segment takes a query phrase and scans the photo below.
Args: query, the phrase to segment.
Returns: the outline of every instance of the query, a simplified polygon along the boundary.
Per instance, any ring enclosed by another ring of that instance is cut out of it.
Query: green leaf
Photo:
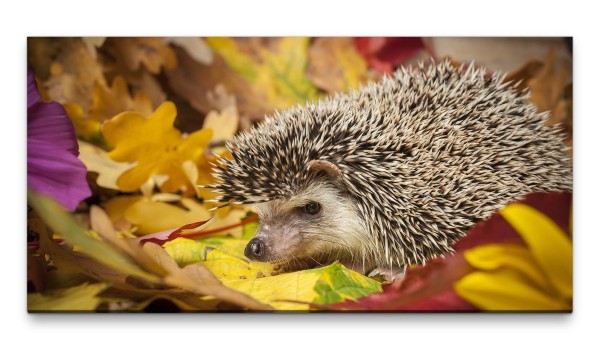
[[[378,282],[346,268],[342,265],[338,263],[334,263],[329,266],[321,269],[325,269],[318,281],[315,284],[314,289],[319,295],[313,302],[323,304],[330,304],[340,302],[346,299],[355,300],[359,298],[375,292],[381,291],[381,284]]]

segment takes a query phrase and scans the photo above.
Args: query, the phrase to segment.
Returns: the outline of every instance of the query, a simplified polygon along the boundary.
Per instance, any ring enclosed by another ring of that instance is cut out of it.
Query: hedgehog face
[[[280,264],[294,261],[302,263],[339,261],[346,262],[343,257],[349,254],[359,254],[360,250],[355,249],[357,245],[366,244],[365,237],[365,228],[350,197],[329,181],[325,180],[316,182],[292,196],[257,204],[260,221],[255,238],[250,241],[245,250],[245,255],[252,260],[267,261]]]

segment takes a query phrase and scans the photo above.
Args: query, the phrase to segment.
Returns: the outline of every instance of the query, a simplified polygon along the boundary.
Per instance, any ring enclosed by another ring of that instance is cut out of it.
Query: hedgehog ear
[[[347,190],[343,180],[343,173],[340,168],[336,165],[328,161],[324,160],[313,160],[308,162],[306,166],[308,171],[313,172],[317,172],[322,171],[326,173],[332,180],[335,185],[342,190]]]

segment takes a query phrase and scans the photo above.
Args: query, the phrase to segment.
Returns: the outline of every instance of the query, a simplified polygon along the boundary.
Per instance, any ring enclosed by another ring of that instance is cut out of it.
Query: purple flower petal
[[[69,210],[74,210],[80,201],[90,196],[91,192],[86,179],[87,170],[85,166],[78,158],[79,150],[74,128],[63,106],[55,102],[39,102],[41,97],[36,85],[35,78],[32,69],[28,67],[28,77],[27,144],[27,159],[28,185],[35,191],[51,196]]]
[[[50,196],[56,200],[69,210],[74,210],[81,201],[91,195],[90,189],[87,183],[86,176],[87,171],[82,162],[68,151],[57,145],[33,138],[28,138],[27,144],[28,148],[27,162],[28,184],[33,190]]]
[[[28,138],[33,138],[39,141],[43,141],[58,146],[68,152],[77,157],[79,153],[77,140],[74,127],[70,119],[69,119],[63,106],[55,102],[45,102],[43,103],[37,103],[28,108],[28,117],[27,134]]]
[[[27,93],[28,91],[27,98],[27,102],[28,108],[40,100],[41,97],[35,80],[35,76],[31,67],[28,67],[27,76]]]

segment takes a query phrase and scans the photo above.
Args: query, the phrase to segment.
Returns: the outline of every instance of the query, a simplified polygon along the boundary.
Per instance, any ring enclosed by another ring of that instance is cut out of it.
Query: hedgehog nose
[[[247,258],[254,260],[261,260],[265,255],[265,249],[266,247],[262,240],[261,240],[257,238],[253,238],[248,244],[245,249],[244,253]]]

